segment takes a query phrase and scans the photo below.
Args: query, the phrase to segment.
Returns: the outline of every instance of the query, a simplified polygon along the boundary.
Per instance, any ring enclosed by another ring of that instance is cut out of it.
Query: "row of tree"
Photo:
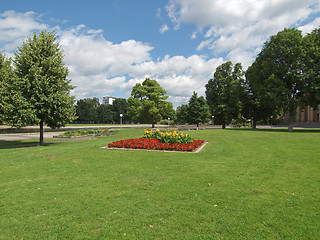
[[[120,113],[122,116],[122,123],[151,123],[152,127],[161,120],[169,120],[182,124],[188,123],[195,124],[205,123],[210,121],[210,114],[209,107],[204,97],[199,97],[195,91],[190,99],[189,104],[183,105],[177,108],[177,111],[173,110],[173,104],[167,101],[168,97],[165,90],[161,87],[157,81],[152,79],[146,78],[142,84],[139,83],[134,86],[132,90],[131,95],[128,99],[120,98],[114,100],[112,105],[99,104],[99,98],[87,98],[78,100],[76,106],[76,113],[77,119],[74,121],[81,123],[120,123]]]
[[[100,105],[97,99],[83,99],[78,101],[76,106],[74,98],[70,96],[70,92],[73,88],[67,78],[68,70],[63,61],[63,53],[60,47],[55,34],[42,31],[25,41],[15,54],[14,59],[7,58],[0,52],[0,121],[13,126],[20,127],[32,124],[40,124],[40,143],[43,143],[43,127],[45,123],[52,128],[58,128],[77,119],[81,122],[98,122],[102,123],[119,122],[121,113],[124,121],[154,124],[162,119],[171,119],[181,123],[197,124],[209,121],[210,116],[214,116],[215,123],[220,124],[224,127],[234,119],[243,118],[251,119],[254,127],[257,121],[266,120],[289,113],[289,131],[293,131],[293,124],[297,107],[311,106],[315,108],[320,104],[320,29],[316,29],[304,37],[299,29],[284,29],[264,44],[263,48],[252,65],[244,73],[240,63],[234,65],[230,62],[226,62],[217,68],[212,79],[206,84],[206,100],[194,93],[187,105],[179,106],[175,112],[171,103],[167,101],[168,97],[165,90],[161,87],[157,81],[147,78],[142,84],[138,83],[133,87],[130,98],[116,100],[112,106]]]
[[[240,117],[244,117],[252,120],[254,128],[258,121],[289,114],[289,131],[293,131],[293,124],[295,120],[296,110],[298,106],[304,107],[309,106],[317,108],[320,103],[320,30],[316,29],[304,37],[301,31],[293,28],[291,29],[285,29],[272,37],[266,43],[254,62],[245,73],[239,62],[233,67],[231,62],[224,63],[217,68],[213,78],[206,85],[206,96],[211,112],[215,117],[216,122],[223,125],[230,123],[232,119],[236,119]]]
[[[131,123],[131,118],[127,114],[127,109],[128,103],[126,99],[121,98],[115,99],[112,105],[99,104],[99,99],[94,97],[95,98],[87,98],[78,100],[76,106],[76,114],[77,118],[74,122],[81,123],[120,123],[121,120],[124,123]],[[122,116],[120,120],[120,115]]]

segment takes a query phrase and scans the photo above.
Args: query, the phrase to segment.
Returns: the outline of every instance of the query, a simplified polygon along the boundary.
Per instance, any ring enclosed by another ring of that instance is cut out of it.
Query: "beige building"
[[[320,124],[320,119],[319,114],[320,110],[320,106],[319,104],[318,109],[315,109],[309,106],[309,107],[302,109],[299,105],[296,111],[296,117],[295,122],[298,123],[306,123],[310,124],[311,123]],[[283,119],[286,122],[288,122],[288,118],[289,116],[290,115],[286,114]]]
[[[320,106],[319,104],[318,109],[315,109],[311,107],[308,107],[302,110],[300,106],[297,108],[296,115],[296,122],[304,122],[311,123],[320,122],[319,116],[319,112]]]

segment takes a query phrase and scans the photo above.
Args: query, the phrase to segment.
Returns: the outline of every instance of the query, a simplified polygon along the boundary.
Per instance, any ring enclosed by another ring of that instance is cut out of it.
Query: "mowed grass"
[[[193,138],[206,140],[210,143],[198,154],[188,153],[110,150],[99,149],[108,143],[116,140],[143,136],[143,129],[121,130],[117,135],[90,140],[69,142],[42,146],[0,149],[0,239],[243,239],[320,239],[320,131],[296,131],[292,133],[276,130],[269,131],[257,130],[201,130],[188,132]]]

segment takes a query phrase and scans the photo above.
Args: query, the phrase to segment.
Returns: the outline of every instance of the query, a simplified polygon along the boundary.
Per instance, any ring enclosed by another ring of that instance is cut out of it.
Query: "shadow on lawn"
[[[0,149],[5,149],[20,148],[24,148],[35,147],[40,146],[40,144],[39,141],[24,142],[22,141],[10,141],[0,140]],[[47,142],[49,143],[45,143],[42,145],[41,146],[46,147],[47,147],[54,144],[59,143],[63,143],[61,142]]]
[[[305,129],[307,128],[301,129],[293,129],[293,132],[288,132],[288,129],[286,128],[259,128],[255,129],[249,128],[229,128],[225,130],[232,131],[246,131],[263,132],[286,132],[291,134],[302,133],[320,133],[320,129],[319,128],[315,129],[311,128]]]

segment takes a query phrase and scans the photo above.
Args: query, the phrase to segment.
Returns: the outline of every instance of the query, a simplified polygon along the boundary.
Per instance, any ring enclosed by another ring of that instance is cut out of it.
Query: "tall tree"
[[[87,98],[81,99],[77,101],[76,110],[76,114],[78,118],[77,120],[83,123],[94,123],[98,121],[98,115],[97,110],[100,104],[99,101],[99,99],[94,97],[95,98]]]
[[[119,123],[120,123],[120,114],[122,114],[122,121],[125,122],[129,120],[129,116],[127,115],[128,101],[126,99],[122,98],[118,98],[114,100],[112,105],[113,107],[114,116],[114,120]]]
[[[188,122],[188,106],[187,104],[183,104],[183,105],[177,107],[176,111],[177,121],[180,124],[184,124]]]
[[[211,110],[212,115],[214,115],[214,119],[216,123],[221,124],[224,129],[226,125],[230,123],[232,119],[236,119],[241,111],[241,100],[245,94],[244,85],[244,78],[243,80],[244,73],[242,67],[240,63],[236,63],[234,68],[232,62],[229,61],[218,66],[214,74],[214,78],[209,80],[206,86],[206,98]]]
[[[196,92],[194,92],[189,101],[188,108],[188,115],[187,119],[188,123],[193,124],[197,124],[197,128],[198,128],[200,123],[205,123],[209,121],[210,119],[210,112],[209,107],[204,97],[202,96],[198,97]]]
[[[63,53],[57,41],[57,37],[54,33],[43,30],[37,35],[35,32],[33,38],[28,38],[22,45],[15,54],[15,68],[18,79],[22,82],[17,90],[28,103],[30,112],[33,113],[31,121],[24,121],[22,125],[33,124],[40,124],[40,144],[43,144],[43,127],[45,122],[50,128],[58,128],[75,119],[75,115],[74,98],[69,95],[71,90],[75,88],[69,84],[71,80],[67,79],[68,71],[67,67],[63,64]]]
[[[277,103],[276,92],[269,92],[265,91],[265,85],[261,84],[261,79],[263,79],[264,75],[257,64],[253,63],[246,71],[246,94],[242,100],[242,115],[248,119],[252,119],[252,127],[256,129],[256,123],[261,120],[267,121],[273,116],[277,116],[282,115],[282,111],[279,107]]]
[[[255,72],[255,75],[260,77],[257,78],[253,77],[249,79],[254,90],[263,94],[261,95],[267,97],[270,105],[272,105],[275,110],[285,113],[289,113],[289,122],[288,131],[293,131],[293,125],[295,118],[297,106],[304,106],[308,103],[310,96],[310,83],[313,64],[307,67],[308,61],[305,59],[310,59],[307,53],[305,41],[300,30],[292,28],[293,29],[286,29],[271,37],[270,40],[265,43],[263,48],[256,59],[249,71]],[[320,54],[317,52],[313,54]]]
[[[97,118],[97,122],[100,123],[113,123],[114,119],[114,115],[115,115],[113,110],[113,106],[111,105],[101,104],[96,108]]]
[[[156,80],[151,80],[153,79],[146,78],[142,84],[138,83],[134,86],[132,90],[131,95],[128,100],[128,115],[132,117],[137,121],[144,123],[152,123],[152,127],[154,128],[156,122],[161,120],[163,113],[160,109],[167,109],[164,105],[168,106],[166,101],[168,97],[165,91]]]
[[[303,71],[307,78],[307,90],[308,94],[306,94],[305,105],[309,105],[316,109],[320,103],[320,28],[315,28],[311,33],[307,34],[304,38],[306,53],[304,61],[305,63],[304,65],[305,67]]]
[[[32,109],[30,104],[25,97],[24,97],[20,88],[23,83],[17,76],[14,71],[12,67],[12,63],[11,59],[6,58],[5,55],[0,52],[0,114],[0,121],[1,121],[9,125],[14,126],[19,128],[25,125],[25,123],[32,122],[34,121],[34,109]]]

